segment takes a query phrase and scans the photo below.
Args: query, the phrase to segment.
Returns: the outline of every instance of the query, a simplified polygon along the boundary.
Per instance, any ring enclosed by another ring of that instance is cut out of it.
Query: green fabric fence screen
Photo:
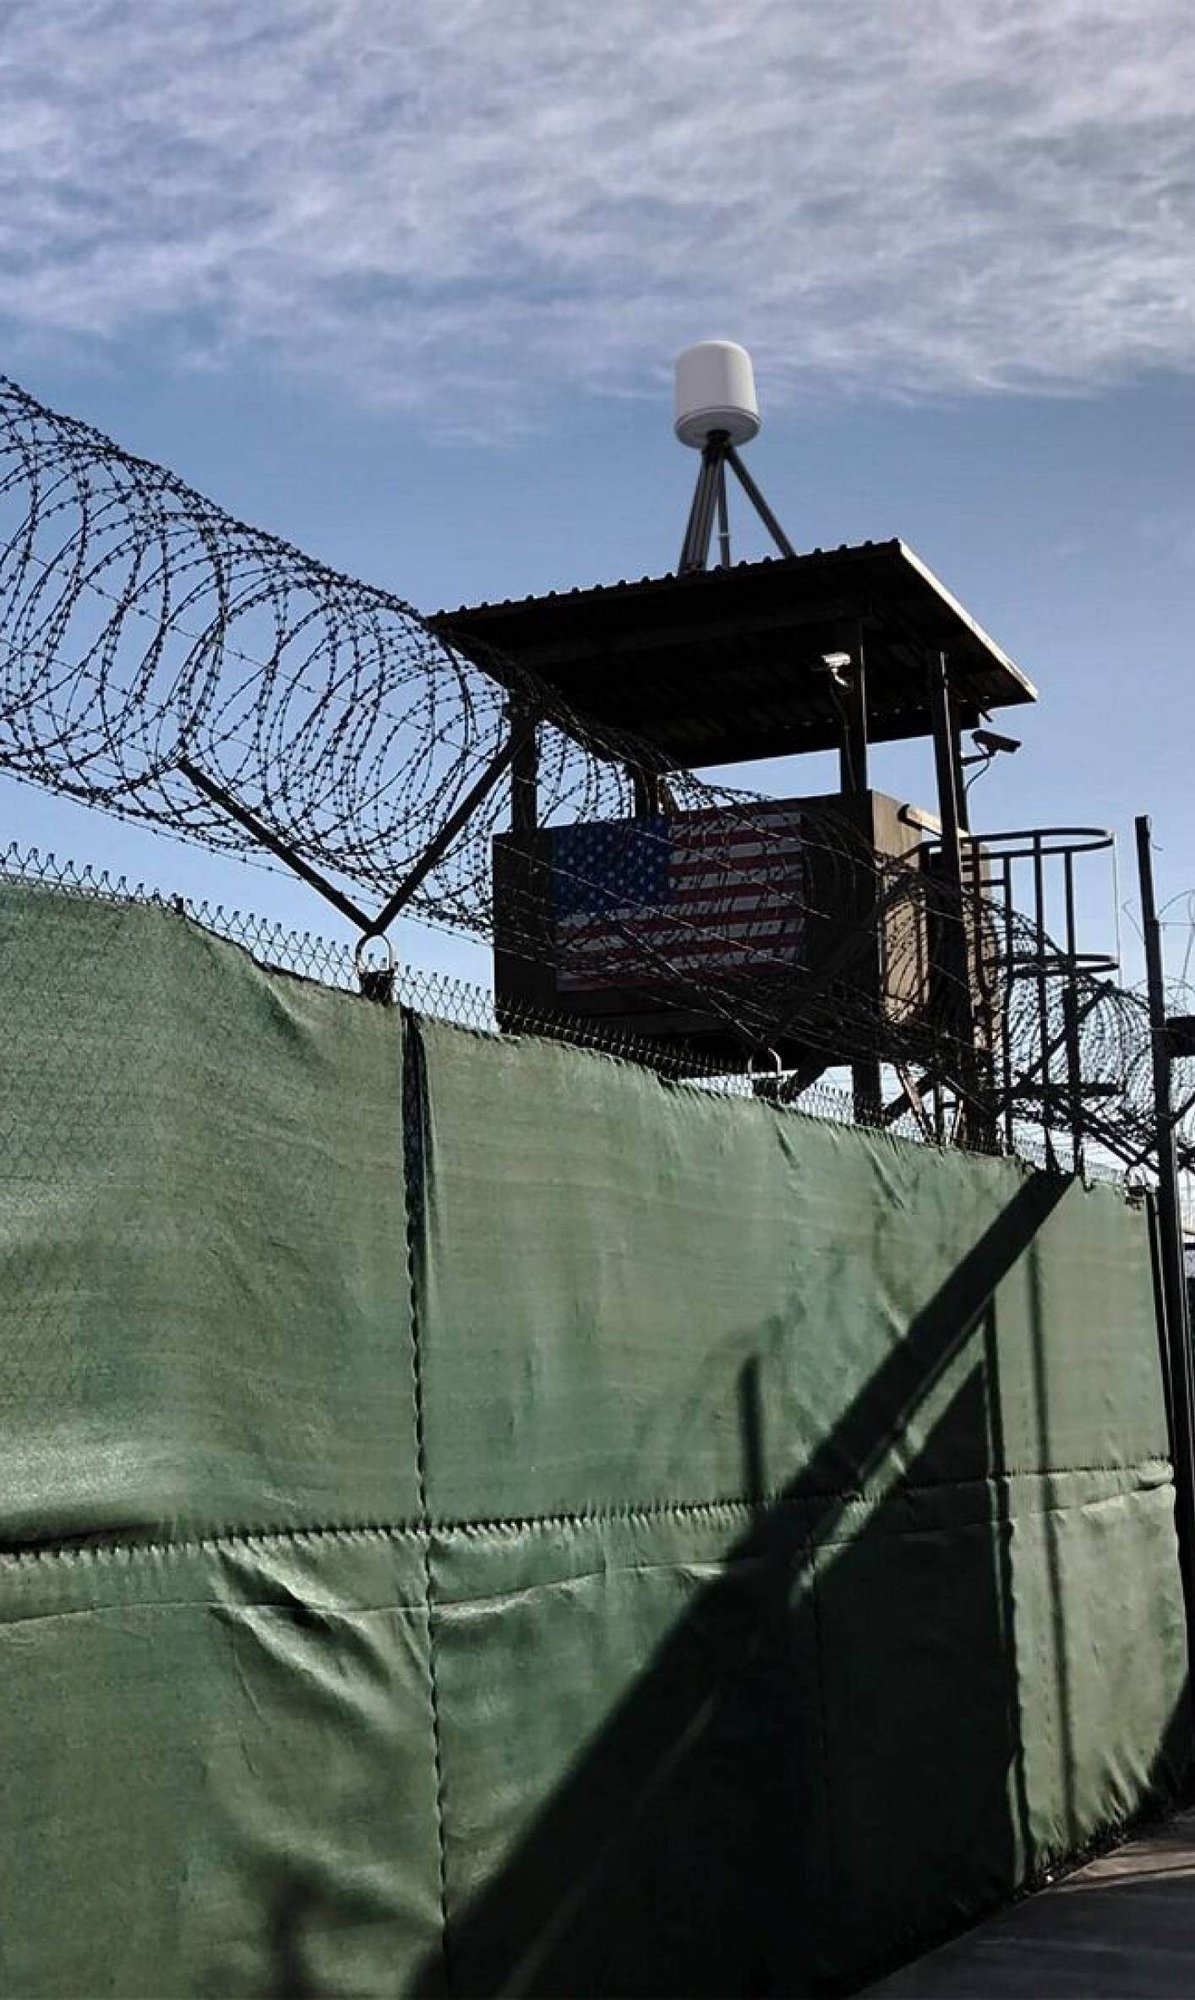
[[[848,1991],[1144,1805],[1173,1796],[1189,1765],[1185,1643],[1146,1219],[1113,1192],[669,1085],[631,1066],[551,1044],[477,1036],[275,974],[170,912],[13,887],[0,891],[0,1773],[0,1992],[17,1995],[785,1994]]]

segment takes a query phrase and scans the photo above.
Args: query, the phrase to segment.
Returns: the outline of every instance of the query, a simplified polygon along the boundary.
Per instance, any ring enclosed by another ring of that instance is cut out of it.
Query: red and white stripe
[[[558,921],[557,938],[562,955],[557,984],[563,991],[579,991],[718,972],[741,975],[799,964],[805,943],[805,847],[799,835],[800,815],[781,805],[768,805],[740,819],[712,809],[669,822],[669,876],[672,893],[667,904],[646,906],[637,903],[591,915],[578,911]]]

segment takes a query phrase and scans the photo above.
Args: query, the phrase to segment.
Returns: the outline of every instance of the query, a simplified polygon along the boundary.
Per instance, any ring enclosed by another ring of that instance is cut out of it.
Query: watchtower
[[[686,351],[677,366],[676,435],[701,453],[696,487],[675,574],[438,613],[430,622],[445,641],[511,687],[524,740],[512,766],[512,828],[494,842],[495,978],[499,1009],[570,1010],[630,1033],[684,1038],[730,1057],[726,1016],[701,1004],[692,978],[669,986],[633,918],[636,896],[663,925],[683,910],[692,938],[688,955],[714,967],[713,933],[722,942],[721,975],[734,979],[732,911],[684,893],[719,830],[708,810],[699,824],[670,797],[670,773],[735,766],[837,751],[838,791],[768,800],[746,823],[800,850],[802,824],[843,829],[843,849],[910,866],[922,852],[960,901],[973,866],[968,844],[963,731],[979,728],[980,757],[1014,743],[983,729],[993,711],[1036,700],[1032,684],[909,547],[897,540],[797,554],[751,478],[738,450],[760,427],[750,360],[740,347],[720,341]],[[873,992],[876,1018],[929,1005],[932,961],[954,953],[959,980],[969,984],[966,935],[906,944],[897,981],[880,876],[817,882],[819,843],[806,844],[801,921],[785,928],[772,908],[767,931],[769,964],[789,953],[794,971],[816,981],[849,929],[856,941],[849,977]],[[633,814],[605,827],[542,827],[538,819],[535,739],[517,702],[522,673],[531,673],[593,741],[632,744]],[[935,807],[928,812],[872,789],[869,758],[874,744],[922,738],[932,747]],[[731,563],[727,476],[734,478],[773,539],[778,554],[762,561]],[[846,1022],[840,1048],[822,1048],[820,1062],[852,1065],[858,1096],[877,1094],[878,1045],[855,1046]],[[601,954],[593,939],[621,897],[622,948]],[[589,967],[567,948],[579,911],[590,916]],[[725,851],[744,815],[728,808],[721,833]],[[735,878],[741,906],[750,863],[741,858]],[[786,1066],[809,1058],[796,1046],[777,1052]],[[743,950],[740,984],[752,976],[751,953]],[[613,887],[608,861],[623,855]],[[716,524],[719,561],[709,566]]]

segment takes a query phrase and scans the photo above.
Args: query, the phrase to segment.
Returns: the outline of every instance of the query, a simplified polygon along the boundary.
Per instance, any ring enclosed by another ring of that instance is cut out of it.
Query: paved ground
[[[866,1991],[891,2000],[1027,2000],[1055,2000],[1055,1996],[1083,1996],[1083,2000],[1195,2000],[1195,1811],[1189,1811],[1142,1835],[1049,1888],[976,1927],[972,1931]]]

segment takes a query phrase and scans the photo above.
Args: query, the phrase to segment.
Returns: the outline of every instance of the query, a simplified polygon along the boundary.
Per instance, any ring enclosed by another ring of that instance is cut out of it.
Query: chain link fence
[[[526,1034],[585,1048],[643,1067],[677,1085],[737,1098],[765,1097],[784,1103],[784,1079],[766,1070],[729,1072],[698,1048],[671,1041],[637,1039],[605,1029],[599,1019],[505,1008],[500,1023],[491,990],[436,970],[401,962],[395,966],[388,1000],[434,1019],[486,1035]],[[165,892],[13,843],[0,857],[0,881],[115,905],[142,905],[166,910],[245,950],[259,966],[349,993],[361,993],[362,982],[352,945],[308,931],[300,931],[260,915]],[[907,1107],[899,1116],[870,1115],[846,1085],[822,1078],[802,1090],[794,1108],[807,1115],[846,1125],[870,1125],[915,1142],[931,1142],[925,1127]],[[1046,1133],[1026,1123],[1015,1133],[1014,1155],[1039,1168],[1056,1165]],[[1088,1163],[1091,1176],[1112,1181],[1123,1177],[1116,1161]],[[955,1148],[965,1145],[959,1133],[948,1130],[933,1140]]]

